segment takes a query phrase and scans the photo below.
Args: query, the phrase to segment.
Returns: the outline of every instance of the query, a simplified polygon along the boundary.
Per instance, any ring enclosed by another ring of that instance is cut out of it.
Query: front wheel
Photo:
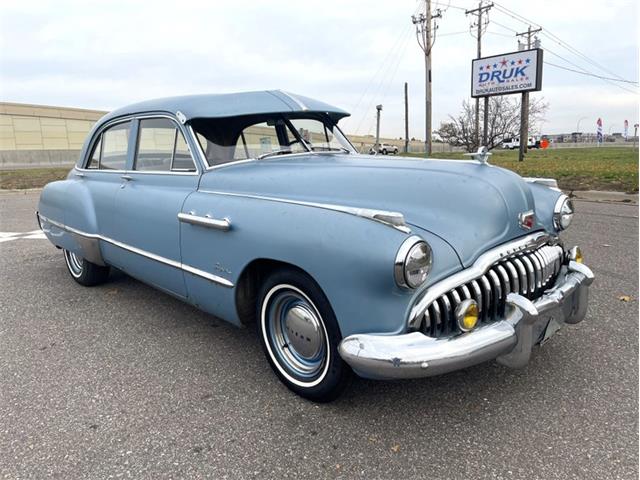
[[[107,280],[110,270],[108,266],[102,266],[91,263],[77,254],[67,250],[63,250],[65,260],[69,273],[76,282],[84,286],[93,286],[103,283]]]
[[[317,284],[307,275],[299,271],[286,269],[278,271],[271,275],[263,285],[259,296],[257,316],[260,340],[270,365],[278,377],[290,390],[308,399],[319,402],[328,402],[336,399],[346,386],[351,376],[351,369],[338,354],[338,345],[342,338],[334,313],[327,299]]]

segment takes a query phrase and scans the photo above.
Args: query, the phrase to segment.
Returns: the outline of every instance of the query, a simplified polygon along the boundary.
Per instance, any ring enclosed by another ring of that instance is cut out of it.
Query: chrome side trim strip
[[[192,213],[184,213],[180,212],[177,217],[180,222],[216,229],[224,231],[228,231],[231,227],[231,223],[228,218],[218,219],[213,218],[209,216],[204,217],[196,215]]]
[[[52,220],[38,213],[40,219],[68,232],[76,234],[86,238],[98,239],[118,247],[158,262],[187,272],[206,279],[229,288],[235,287],[233,283],[226,279],[188,265],[147,251],[101,235],[84,232]]]
[[[306,111],[309,109],[306,105],[293,95],[289,93],[282,90],[277,91],[291,100],[298,105],[298,106],[302,111]]]
[[[496,263],[517,253],[532,249],[535,249],[549,242],[552,237],[548,234],[544,232],[537,232],[507,244],[499,246],[483,254],[476,260],[472,266],[453,275],[427,288],[420,299],[413,306],[410,311],[408,319],[408,329],[416,329],[419,327],[422,315],[428,306],[435,300],[442,295],[451,290],[478,278],[485,274],[488,269]],[[479,308],[482,308],[482,302],[478,301]],[[515,278],[519,280],[517,276]]]
[[[254,199],[268,201],[291,204],[335,211],[352,215],[371,220],[390,226],[406,234],[411,233],[411,229],[406,224],[402,213],[396,212],[339,205],[310,202],[288,199],[250,194],[205,190],[198,190],[202,193]]]

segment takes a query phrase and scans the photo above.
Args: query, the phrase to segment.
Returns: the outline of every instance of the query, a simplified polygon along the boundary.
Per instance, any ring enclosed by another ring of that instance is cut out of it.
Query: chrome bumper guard
[[[533,345],[543,343],[565,323],[574,324],[579,322],[585,317],[588,300],[588,288],[594,278],[592,271],[584,265],[571,261],[562,270],[554,286],[533,302],[523,296],[512,293],[507,296],[507,311],[504,319],[478,328],[474,331],[449,338],[433,338],[418,332],[396,335],[356,334],[346,338],[339,344],[339,353],[355,372],[367,378],[386,379],[414,378],[432,376],[464,368],[493,359],[508,367],[520,368],[528,363]]]

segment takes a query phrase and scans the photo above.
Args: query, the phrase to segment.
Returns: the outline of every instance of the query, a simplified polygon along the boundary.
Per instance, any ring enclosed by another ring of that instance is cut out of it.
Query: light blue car
[[[439,160],[359,155],[336,124],[347,112],[313,99],[278,91],[189,96],[148,101],[116,110],[98,121],[85,142],[80,158],[66,180],[49,183],[41,194],[37,215],[40,226],[54,245],[62,249],[69,273],[80,284],[90,286],[106,282],[111,266],[238,326],[255,323],[266,357],[277,376],[293,391],[316,402],[333,400],[347,384],[352,372],[364,377],[380,379],[427,377],[495,359],[506,366],[521,367],[528,362],[533,345],[543,343],[566,323],[579,323],[585,316],[593,273],[583,264],[580,249],[565,247],[558,235],[572,223],[573,205],[552,179],[524,179],[510,171],[487,164],[483,151],[468,161]]]

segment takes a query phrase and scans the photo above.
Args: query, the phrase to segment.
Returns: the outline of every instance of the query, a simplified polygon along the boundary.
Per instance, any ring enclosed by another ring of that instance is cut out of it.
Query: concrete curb
[[[0,195],[19,194],[28,195],[26,194],[32,193],[36,193],[41,192],[43,188],[32,188],[28,189],[0,189]]]
[[[604,203],[619,203],[638,206],[639,200],[639,194],[630,194],[622,192],[610,191],[598,191],[590,190],[588,191],[575,191],[571,192],[571,197],[576,200],[585,201]]]

